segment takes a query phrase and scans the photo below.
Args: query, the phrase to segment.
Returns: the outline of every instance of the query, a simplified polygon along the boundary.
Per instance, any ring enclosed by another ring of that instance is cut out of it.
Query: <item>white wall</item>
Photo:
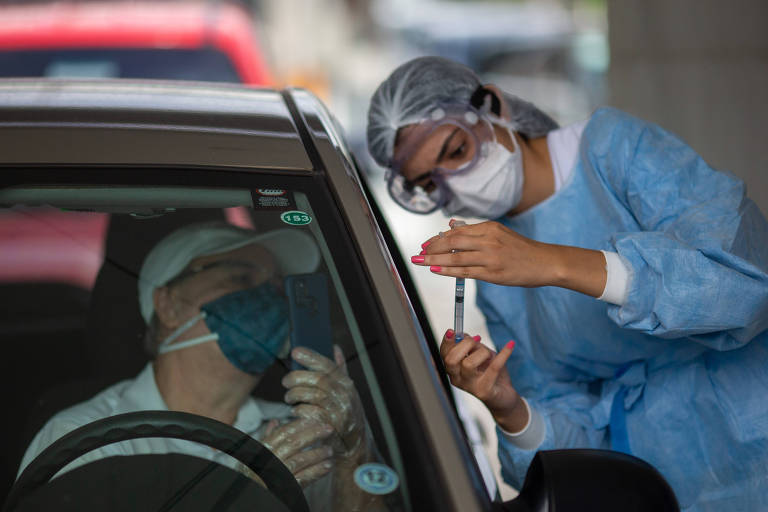
[[[611,58],[609,76],[609,104],[654,122],[679,135],[716,168],[729,170],[746,181],[748,195],[768,214],[768,1],[761,0],[608,0],[608,21]]]

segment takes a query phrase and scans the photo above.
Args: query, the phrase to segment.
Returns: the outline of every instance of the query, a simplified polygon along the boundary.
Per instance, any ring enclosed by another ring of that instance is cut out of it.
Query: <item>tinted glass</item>
[[[1,336],[9,348],[4,373],[17,391],[10,402],[14,420],[5,424],[9,468],[19,474],[53,443],[75,429],[123,413],[160,410],[192,413],[235,426],[241,438],[259,440],[291,470],[312,510],[348,510],[362,502],[367,510],[380,505],[392,510],[408,510],[408,480],[402,446],[395,434],[388,387],[376,375],[395,364],[391,349],[380,342],[381,327],[366,309],[372,297],[340,239],[343,235],[322,199],[311,186],[295,188],[272,179],[268,184],[236,188],[132,186],[20,186],[0,190]],[[275,473],[194,441],[152,437],[113,442],[88,452],[59,471],[60,483],[70,485],[64,478],[91,469],[100,477],[122,471],[119,481],[182,465],[182,496],[209,484],[218,504],[229,499],[265,500],[253,506],[285,498],[274,488]],[[292,361],[289,351],[299,345],[314,350],[310,357]],[[169,499],[159,489],[148,489],[145,497],[154,505]],[[86,493],[114,493],[109,487],[88,486]],[[331,462],[330,473],[320,476],[324,462]],[[250,489],[265,481],[269,491]],[[143,467],[143,455],[155,457]],[[409,402],[400,396],[399,407]],[[223,488],[214,482],[224,477]]]

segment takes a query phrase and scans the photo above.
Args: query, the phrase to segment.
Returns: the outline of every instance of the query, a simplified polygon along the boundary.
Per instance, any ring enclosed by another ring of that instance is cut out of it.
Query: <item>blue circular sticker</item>
[[[354,481],[361,489],[371,494],[381,495],[390,493],[398,487],[399,483],[399,479],[395,471],[385,465],[376,463],[366,463],[356,468],[354,475]]]

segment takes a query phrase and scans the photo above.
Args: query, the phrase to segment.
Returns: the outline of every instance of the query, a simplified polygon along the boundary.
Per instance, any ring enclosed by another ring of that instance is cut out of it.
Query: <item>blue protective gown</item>
[[[682,507],[694,510],[768,510],[768,225],[756,205],[745,196],[744,183],[729,174],[711,169],[685,142],[658,127],[611,108],[597,109],[583,132],[578,162],[569,180],[556,194],[522,214],[498,220],[519,233],[537,241],[617,252],[632,273],[626,304],[619,307],[570,290],[554,287],[526,289],[478,282],[477,302],[487,319],[490,335],[499,349],[511,338],[518,342],[507,366],[514,385],[544,417],[547,433],[540,450],[577,447],[608,448],[626,451],[653,464],[670,482]],[[519,489],[535,451],[519,449],[499,435],[499,453],[504,479]]]

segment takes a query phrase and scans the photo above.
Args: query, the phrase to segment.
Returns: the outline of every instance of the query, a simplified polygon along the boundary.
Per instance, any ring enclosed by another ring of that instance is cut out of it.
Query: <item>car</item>
[[[0,7],[0,77],[70,77],[174,79],[241,83],[253,85],[271,85],[272,78],[263,49],[258,39],[257,24],[245,6],[231,1],[186,0],[92,1],[55,1],[28,3],[3,3]]]
[[[184,412],[143,410],[92,418],[21,463],[26,448],[53,415],[143,371],[150,357],[141,348],[146,325],[139,304],[137,280],[149,249],[173,230],[206,220],[226,223],[257,232],[301,233],[316,245],[320,261],[317,273],[327,284],[326,295],[303,296],[326,311],[333,339],[343,352],[349,376],[359,394],[377,456],[375,463],[360,465],[348,485],[382,497],[387,510],[623,510],[677,510],[673,492],[655,469],[634,457],[608,451],[568,450],[537,453],[519,497],[503,504],[489,493],[456,411],[432,332],[388,229],[334,117],[314,95],[301,89],[271,90],[225,84],[115,80],[0,80],[0,204],[6,215],[0,254],[11,250],[30,228],[42,239],[24,258],[25,274],[1,282],[0,326],[5,349],[2,375],[8,408],[3,425],[3,490],[8,492],[4,510],[158,509],[176,504],[186,510],[308,510],[301,488],[282,462],[255,438],[214,419]],[[176,451],[98,458],[67,470],[67,465],[103,446],[151,437],[191,440],[230,454],[261,477],[262,486],[223,463]],[[81,254],[100,262],[94,283],[49,271],[59,257],[69,262],[78,258],[57,249],[63,240],[76,247],[89,238],[94,224],[107,235],[104,247],[81,246]],[[253,394],[267,400],[282,401],[281,379],[291,368],[278,362],[268,369]],[[48,232],[33,225],[51,211],[61,212],[68,222]],[[303,254],[281,252],[286,262]],[[295,316],[293,330],[307,317]]]

